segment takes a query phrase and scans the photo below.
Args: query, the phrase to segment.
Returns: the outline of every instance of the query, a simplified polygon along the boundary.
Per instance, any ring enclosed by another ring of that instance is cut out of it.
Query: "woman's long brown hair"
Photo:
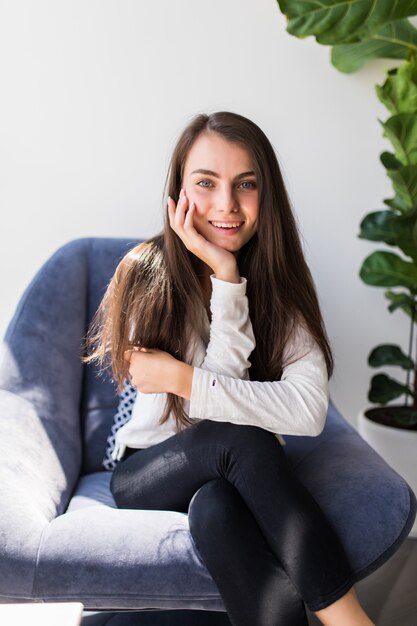
[[[253,161],[258,187],[259,208],[256,234],[240,249],[237,260],[240,275],[246,277],[250,317],[257,345],[250,357],[250,379],[260,381],[280,380],[282,374],[284,349],[296,323],[301,322],[322,349],[330,378],[333,370],[333,359],[312,277],[304,257],[297,226],[274,149],[264,133],[254,122],[236,113],[222,111],[196,115],[182,132],[173,151],[164,188],[164,207],[169,194],[177,202],[182,185],[185,162],[190,149],[201,133],[218,133],[226,140],[240,144],[248,151]],[[120,394],[130,365],[123,357],[125,350],[134,345],[163,350],[184,362],[191,329],[202,332],[202,293],[198,275],[199,259],[187,249],[179,237],[170,226],[167,207],[165,208],[164,227],[160,233],[135,247],[120,261],[86,335],[84,363],[97,362],[103,370],[110,366]],[[178,430],[192,423],[183,406],[183,399],[173,394],[167,394],[167,400],[160,424],[165,423],[172,410]]]

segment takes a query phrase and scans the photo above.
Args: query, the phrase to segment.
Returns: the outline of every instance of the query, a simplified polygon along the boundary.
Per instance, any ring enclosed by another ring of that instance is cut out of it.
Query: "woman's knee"
[[[206,483],[195,493],[189,504],[188,511],[189,526],[192,536],[198,543],[205,542],[212,540],[218,543],[219,539],[219,531],[238,523],[241,515],[244,504],[240,495],[234,486],[224,478],[217,478]]]

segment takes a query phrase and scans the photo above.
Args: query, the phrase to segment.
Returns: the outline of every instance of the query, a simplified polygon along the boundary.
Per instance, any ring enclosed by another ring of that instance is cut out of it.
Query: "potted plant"
[[[403,60],[398,67],[388,70],[384,85],[376,85],[377,96],[391,114],[385,122],[381,122],[385,136],[393,145],[393,152],[382,152],[380,159],[392,182],[395,194],[393,198],[384,200],[385,209],[366,214],[360,225],[359,238],[386,244],[386,249],[373,252],[364,260],[359,275],[367,285],[389,288],[385,291],[389,313],[400,310],[406,316],[408,333],[407,354],[400,346],[389,343],[377,346],[370,353],[368,362],[371,367],[400,367],[404,373],[405,381],[400,381],[380,371],[372,377],[368,399],[374,406],[362,411],[359,417],[359,432],[406,480],[417,494],[417,378],[415,337],[417,294],[417,30],[407,18],[417,14],[417,1],[400,0],[394,4],[389,0],[383,0],[376,4],[371,0],[361,2],[354,11],[345,11],[339,0],[330,0],[324,4],[316,5],[298,0],[278,0],[279,7],[287,18],[287,32],[299,37],[315,36],[318,43],[332,46],[331,61],[336,68],[346,73],[356,71],[369,60],[375,58],[391,58]],[[411,534],[417,537],[417,522]]]
[[[400,381],[380,371],[372,377],[368,397],[369,401],[376,405],[360,413],[358,426],[361,434],[407,481],[417,493],[417,377],[415,338],[417,299],[417,58],[410,54],[410,60],[402,63],[398,68],[388,71],[385,83],[377,88],[378,97],[392,114],[383,124],[384,134],[393,145],[394,153],[382,152],[381,160],[393,184],[395,197],[384,200],[386,209],[367,214],[361,222],[359,238],[387,244],[397,251],[378,250],[369,255],[364,261],[360,270],[360,277],[367,285],[389,288],[385,291],[390,313],[401,309],[408,320],[407,354],[397,345],[389,343],[376,346],[369,354],[368,362],[371,367],[379,368],[389,366],[398,367],[403,370],[405,380]],[[411,533],[417,537],[417,528]]]
[[[389,289],[384,293],[390,303],[387,308],[391,313],[400,308],[409,318],[408,353],[404,354],[400,346],[389,344],[379,345],[370,352],[368,362],[371,367],[398,366],[407,372],[405,384],[379,372],[372,379],[367,399],[381,406],[366,411],[368,417],[388,426],[417,431],[417,372],[416,363],[413,359],[417,298],[417,59],[413,59],[390,71],[384,85],[377,87],[378,97],[393,115],[383,124],[384,134],[393,144],[394,154],[387,152],[381,153],[381,159],[393,184],[396,194],[394,198],[385,200],[386,209],[370,213],[361,221],[359,238],[385,243],[399,249],[400,254],[389,251],[376,251],[366,258],[360,270],[360,276],[365,283],[374,286],[400,288],[395,291]],[[386,404],[403,396],[406,401],[399,406]]]

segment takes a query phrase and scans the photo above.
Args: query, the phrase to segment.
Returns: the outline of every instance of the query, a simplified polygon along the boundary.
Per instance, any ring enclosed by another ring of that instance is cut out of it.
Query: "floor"
[[[360,601],[367,613],[377,626],[417,626],[417,539],[407,539],[392,558],[366,579],[358,583],[355,588]],[[154,612],[117,614],[85,614],[82,626],[199,626],[220,625],[221,615],[210,613],[205,614],[195,611],[166,611],[158,614]],[[317,626],[321,623],[310,613],[309,618],[310,626]],[[276,626],[272,625],[252,625],[255,626]],[[229,621],[225,618],[224,625]]]
[[[362,582],[357,591],[360,601],[369,613],[374,616],[377,626],[417,626],[417,539],[408,539],[388,562],[367,579]]]

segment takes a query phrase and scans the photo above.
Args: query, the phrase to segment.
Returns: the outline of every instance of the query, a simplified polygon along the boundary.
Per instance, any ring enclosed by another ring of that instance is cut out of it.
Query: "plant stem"
[[[410,339],[409,346],[409,358],[413,359],[412,358],[413,338],[415,321],[416,313],[416,299],[413,299],[413,305],[411,319]],[[415,363],[414,374],[413,389],[414,393],[412,407],[413,409],[417,409],[417,350],[416,348]],[[409,387],[411,370],[407,370],[407,387]],[[408,406],[408,394],[406,397],[406,406]]]
[[[417,341],[416,343],[415,361],[414,378],[414,386],[413,384],[414,395],[412,407],[413,409],[417,409]],[[415,306],[414,309],[415,311]]]
[[[412,408],[417,410],[417,364],[416,362],[414,373],[414,386],[413,384],[414,390],[414,396],[413,401]],[[417,347],[416,349],[416,361],[417,359]]]

